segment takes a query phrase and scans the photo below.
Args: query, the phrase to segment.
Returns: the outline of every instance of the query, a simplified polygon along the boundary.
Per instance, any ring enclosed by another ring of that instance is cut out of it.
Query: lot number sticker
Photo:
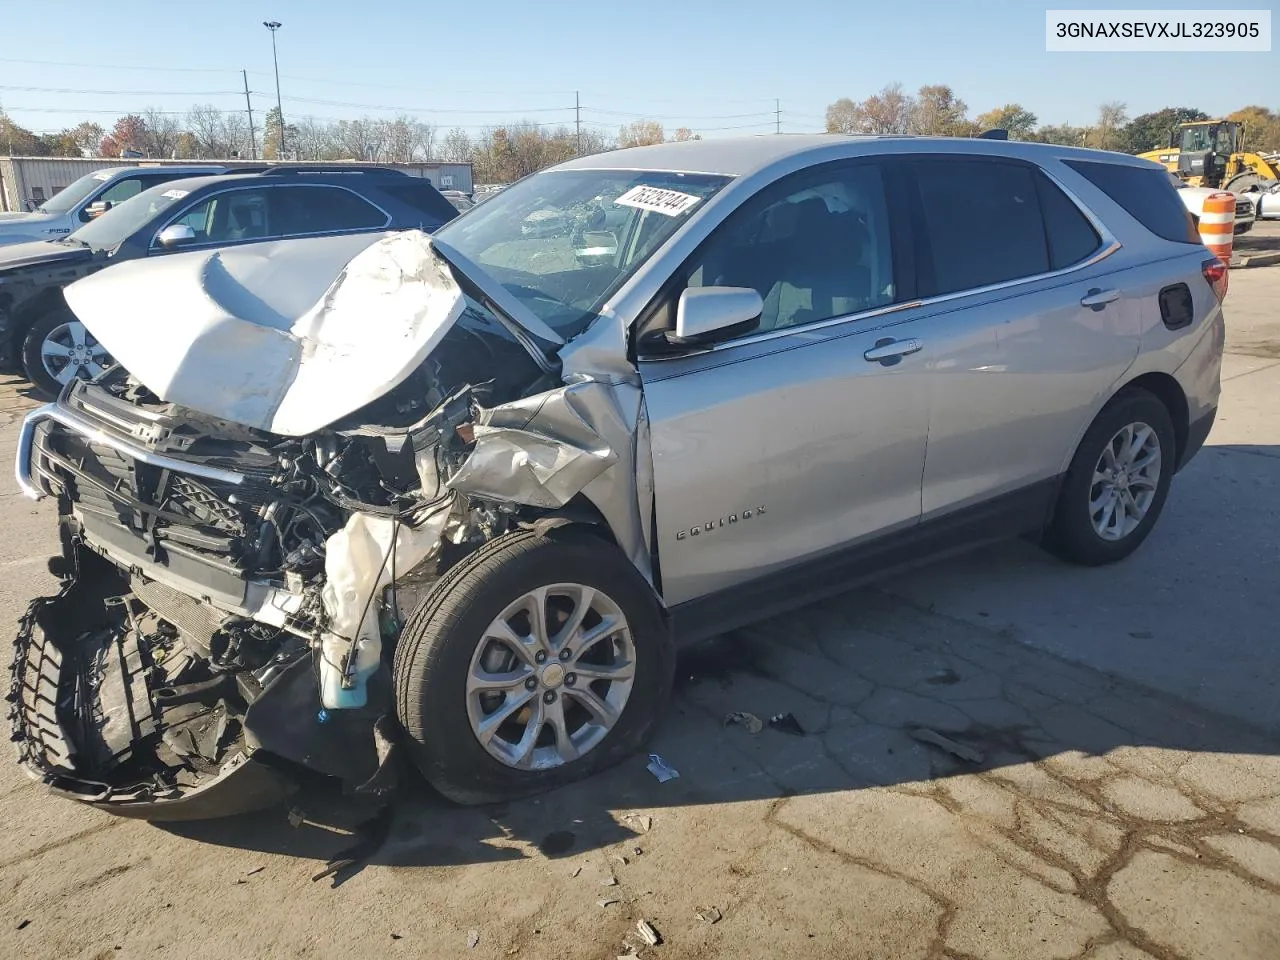
[[[699,197],[677,191],[656,187],[640,185],[632,188],[617,198],[614,202],[620,205],[646,210],[670,216],[678,216],[700,202]]]

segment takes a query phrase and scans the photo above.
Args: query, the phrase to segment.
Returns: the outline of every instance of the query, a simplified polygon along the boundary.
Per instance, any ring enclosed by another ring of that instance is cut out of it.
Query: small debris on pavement
[[[570,878],[574,878],[578,877],[581,873],[583,868],[580,864],[572,870],[569,874]]]
[[[617,878],[611,876],[601,881],[599,885],[608,887],[615,886],[618,884]]]
[[[404,939],[402,935],[395,933],[391,933],[390,936],[392,940],[399,940]]]
[[[740,725],[745,727],[748,733],[752,735],[760,733],[763,728],[763,724],[759,717],[751,713],[740,711],[735,711],[727,714],[723,719],[723,726]]]
[[[938,747],[959,758],[976,764],[984,762],[985,756],[982,752],[953,740],[927,728],[915,728],[909,731],[911,736],[918,741]]]
[[[468,948],[473,949],[478,945],[480,938],[479,932],[475,930],[471,930],[468,934]]]
[[[771,728],[783,733],[795,736],[805,736],[805,731],[793,713],[788,712],[772,715],[768,722]]]
[[[656,777],[661,784],[680,776],[679,772],[667,764],[665,760],[658,754],[650,754],[647,769]]]
[[[602,898],[598,900],[598,904],[601,908],[605,908],[609,906],[620,902],[618,898]]]
[[[291,827],[297,828],[306,822],[305,814],[300,808],[294,807],[288,811],[288,821]]]
[[[17,924],[16,929],[20,931],[24,929],[30,925],[31,921],[29,918],[25,918]]]
[[[623,855],[610,855],[610,860],[617,862],[624,866],[629,864],[629,861],[627,857]]]
[[[637,857],[641,856],[643,854],[643,850],[640,846],[633,847],[633,855]]]
[[[714,906],[701,908],[695,913],[695,918],[699,920],[712,924],[719,922],[723,916],[720,910]]]
[[[265,870],[265,866],[259,866],[254,868],[247,872],[246,876],[252,876]]]
[[[637,930],[640,935],[649,946],[658,946],[662,941],[661,936],[654,926],[649,922],[643,919],[637,922]]]
[[[636,823],[642,831],[647,833],[650,829],[652,825],[652,817],[645,815],[629,814],[622,819]],[[636,850],[637,854],[640,852],[638,847]]]

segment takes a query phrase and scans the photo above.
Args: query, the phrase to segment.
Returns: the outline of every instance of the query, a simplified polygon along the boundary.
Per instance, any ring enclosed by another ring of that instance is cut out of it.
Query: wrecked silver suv
[[[33,602],[16,640],[10,713],[23,767],[57,792],[125,814],[157,818],[223,815],[274,801],[307,769],[378,791],[399,742],[432,785],[462,803],[505,799],[567,782],[629,755],[653,728],[672,681],[675,641],[713,634],[963,543],[1034,531],[1067,559],[1097,565],[1126,557],[1151,531],[1176,470],[1203,444],[1217,407],[1225,268],[1201,247],[1160,167],[1114,154],[983,140],[769,137],[652,147],[580,159],[517,183],[432,236],[330,237],[186,254],[111,268],[67,288],[66,301],[120,365],[29,415],[19,439],[18,482],[30,496],[57,498],[63,542],[61,594]],[[1116,177],[1149,194],[1139,220],[1106,191]]]

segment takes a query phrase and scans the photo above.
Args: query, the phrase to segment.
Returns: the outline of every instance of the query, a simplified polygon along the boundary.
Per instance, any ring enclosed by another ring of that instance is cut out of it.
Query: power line
[[[236,90],[198,91],[119,90],[90,89],[0,85],[0,90],[29,93],[74,94],[89,95],[128,96],[212,96],[235,95],[241,92]]]
[[[14,64],[63,67],[164,72],[217,73],[235,73],[228,68],[167,67],[137,64],[124,65],[120,64],[105,64],[27,59],[8,58],[0,58],[0,64]]]

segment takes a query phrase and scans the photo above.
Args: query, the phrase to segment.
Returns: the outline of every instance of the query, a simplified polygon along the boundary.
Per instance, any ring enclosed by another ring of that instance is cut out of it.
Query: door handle
[[[878,340],[874,346],[864,352],[864,359],[869,362],[879,362],[885,365],[892,365],[900,361],[902,357],[918,352],[924,347],[922,341],[916,338],[902,339],[885,338]]]
[[[1120,298],[1120,291],[1116,289],[1101,290],[1097,287],[1089,290],[1086,296],[1081,299],[1080,303],[1082,307],[1088,307],[1097,311],[1103,309],[1108,304]]]

